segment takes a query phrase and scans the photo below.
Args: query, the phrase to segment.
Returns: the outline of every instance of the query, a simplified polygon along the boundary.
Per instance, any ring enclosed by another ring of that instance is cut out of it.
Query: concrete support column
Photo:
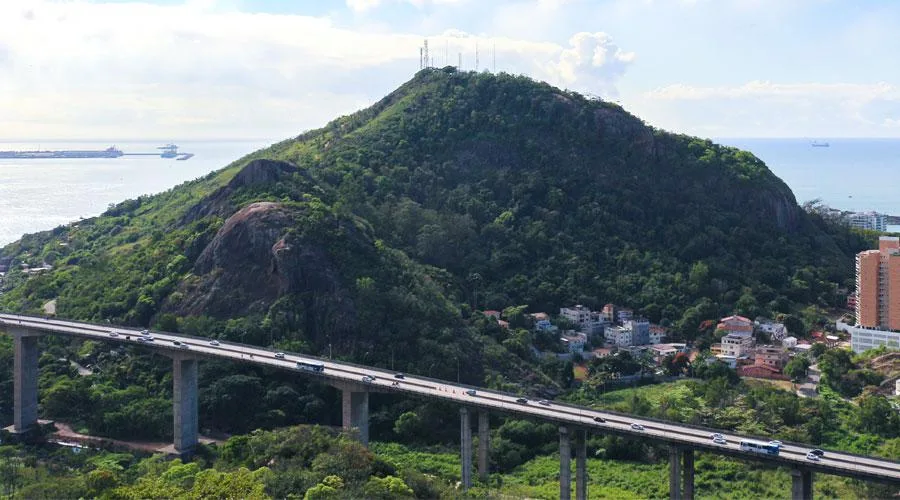
[[[174,448],[177,453],[184,455],[193,452],[199,440],[198,409],[198,362],[196,358],[174,356],[173,361],[173,398],[174,432]]]
[[[798,469],[794,469],[791,471],[792,479],[792,485],[791,496],[792,500],[811,500],[812,498],[813,481],[812,472],[808,470]]]
[[[480,480],[486,483],[489,477],[489,462],[490,440],[490,436],[489,415],[487,411],[480,411],[478,415],[478,436],[479,440],[478,455],[478,472]]]
[[[38,364],[39,350],[37,344],[38,335],[25,331],[13,331],[14,341],[14,419],[13,432],[18,433],[26,432],[37,425],[38,419],[38,383],[39,373]]]
[[[471,422],[468,408],[462,407],[460,410],[460,425],[461,439],[460,443],[461,469],[461,481],[464,490],[468,490],[472,484],[472,435]]]
[[[353,429],[357,429],[360,441],[364,446],[368,446],[369,438],[369,393],[366,391],[355,391],[349,388],[342,389],[342,426],[345,431],[349,431]]]
[[[683,486],[683,496],[684,500],[694,500],[694,450],[690,448],[682,450],[683,460],[682,459]]]
[[[679,448],[673,445],[669,447],[669,464],[670,468],[669,477],[669,487],[670,491],[669,496],[670,500],[682,500],[681,481],[681,466]]]
[[[576,433],[576,449],[575,453],[576,459],[576,500],[587,500],[587,481],[586,458],[587,453],[586,446],[586,436],[587,432],[584,430],[578,430]]]
[[[559,474],[560,492],[560,500],[570,500],[571,496],[571,447],[569,429],[564,426],[559,426],[560,452],[560,470]]]

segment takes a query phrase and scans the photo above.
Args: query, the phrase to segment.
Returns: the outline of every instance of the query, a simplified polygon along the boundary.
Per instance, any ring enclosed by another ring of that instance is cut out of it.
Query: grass
[[[791,478],[788,469],[768,467],[709,454],[697,453],[695,465],[695,494],[698,499],[731,499],[790,498]],[[660,499],[668,497],[668,463],[664,461],[653,463],[643,463],[589,458],[587,462],[588,476],[588,497],[592,499]],[[559,459],[557,455],[539,456],[506,474],[493,473],[486,484],[476,482],[469,494],[475,498],[528,498],[549,500],[559,498]],[[371,443],[371,450],[397,467],[414,469],[454,484],[460,479],[460,460],[456,449],[418,449],[395,443]],[[872,493],[860,489],[847,479],[819,474],[814,479],[814,493],[816,498],[865,498]],[[575,483],[573,458],[572,463],[572,495],[573,499]]]

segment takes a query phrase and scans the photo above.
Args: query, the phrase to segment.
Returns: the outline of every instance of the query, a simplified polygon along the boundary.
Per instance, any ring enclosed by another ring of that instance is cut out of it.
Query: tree
[[[882,395],[871,393],[866,393],[858,399],[859,406],[857,413],[857,426],[861,431],[873,433],[890,438],[900,436],[900,416],[891,406],[890,402]]]
[[[394,433],[404,440],[411,441],[415,440],[419,436],[421,436],[422,426],[422,420],[416,412],[409,411],[401,414],[395,421],[393,429]]]
[[[784,373],[789,376],[795,381],[798,381],[805,377],[808,369],[810,365],[810,361],[804,356],[796,356],[788,362],[784,369]]]
[[[401,478],[393,476],[387,476],[383,478],[373,477],[369,479],[364,488],[365,498],[387,500],[401,498],[414,498],[414,492]]]
[[[810,353],[813,357],[813,358],[817,359],[828,350],[827,346],[821,342],[815,342],[810,349]]]

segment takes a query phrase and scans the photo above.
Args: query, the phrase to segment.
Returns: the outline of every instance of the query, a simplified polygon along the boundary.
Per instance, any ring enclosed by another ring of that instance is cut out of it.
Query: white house
[[[782,346],[789,349],[793,348],[797,346],[797,341],[798,339],[792,336],[787,336],[789,337],[784,337],[781,341]]]
[[[722,338],[721,345],[722,354],[726,356],[731,356],[735,358],[741,358],[749,355],[754,343],[752,336],[746,336],[742,334],[738,334],[730,333]]]
[[[782,340],[788,333],[784,324],[766,320],[761,321],[757,321],[756,324],[760,330],[770,335],[773,340]]]
[[[611,343],[621,347],[631,346],[633,343],[632,329],[621,326],[614,326],[612,327],[607,327],[604,332],[607,343]]]
[[[573,333],[571,334],[565,334],[560,337],[560,340],[566,348],[569,353],[582,353],[587,339],[586,335],[582,333]]]

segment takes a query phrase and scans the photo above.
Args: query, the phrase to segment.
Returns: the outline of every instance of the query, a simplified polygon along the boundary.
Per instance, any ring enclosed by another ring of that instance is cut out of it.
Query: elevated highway
[[[813,472],[888,483],[900,487],[900,462],[828,450],[815,461],[807,457],[813,447],[807,444],[784,442],[776,456],[740,450],[743,440],[769,440],[764,437],[745,435],[554,402],[540,402],[512,394],[409,374],[402,374],[378,368],[290,353],[278,353],[271,349],[237,343],[155,331],[145,335],[135,328],[0,313],[0,327],[15,338],[15,432],[22,432],[37,423],[37,337],[46,334],[65,335],[115,343],[135,344],[162,352],[174,360],[175,451],[189,454],[197,442],[197,360],[205,358],[227,359],[293,371],[300,375],[319,379],[342,390],[344,428],[355,428],[365,444],[368,440],[368,394],[372,392],[390,392],[455,403],[461,407],[461,442],[464,486],[471,484],[472,446],[471,411],[478,411],[478,473],[485,478],[487,474],[487,451],[489,446],[488,411],[553,422],[560,425],[561,470],[569,470],[572,435],[575,439],[577,499],[586,497],[585,441],[587,432],[619,435],[651,441],[668,446],[670,450],[670,497],[675,498],[693,498],[693,451],[698,450],[748,460],[760,461],[791,468],[793,476],[793,497],[811,498]],[[561,498],[569,498],[569,474],[561,474]],[[725,443],[717,444],[711,439],[713,433],[721,433]]]

